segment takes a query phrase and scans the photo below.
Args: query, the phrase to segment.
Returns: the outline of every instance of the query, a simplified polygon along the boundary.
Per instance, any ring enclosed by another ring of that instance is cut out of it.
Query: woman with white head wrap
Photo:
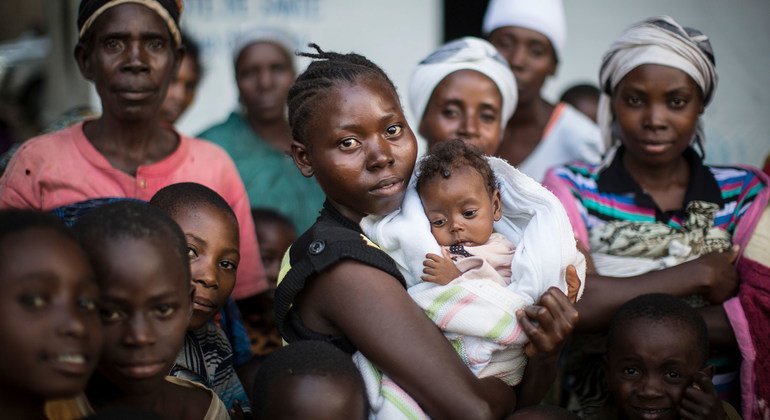
[[[713,51],[707,37],[699,31],[684,27],[667,15],[642,21],[628,28],[612,45],[604,57],[600,73],[601,98],[599,116],[605,142],[613,147],[600,165],[572,164],[549,171],[544,182],[561,200],[570,216],[577,239],[589,253],[599,274],[589,277],[584,298],[578,305],[582,329],[605,330],[612,313],[623,303],[641,294],[665,293],[683,297],[701,312],[708,326],[712,352],[710,364],[717,366],[713,381],[720,395],[738,402],[737,359],[724,354],[736,354],[736,338],[744,355],[744,344],[751,346],[754,325],[761,322],[766,346],[770,322],[759,320],[747,322],[742,306],[749,301],[753,310],[770,308],[770,299],[764,291],[761,298],[743,284],[739,292],[751,295],[747,300],[732,298],[736,281],[746,282],[745,258],[739,258],[736,268],[733,264],[737,255],[731,244],[738,244],[741,253],[749,242],[770,195],[767,177],[757,169],[745,167],[707,167],[691,145],[703,141],[700,117],[713,96],[717,81]],[[587,415],[596,407],[586,403],[602,404],[602,395],[588,393],[596,384],[586,384],[581,378],[594,378],[601,356],[585,351],[575,359],[573,374],[577,382],[573,390]],[[743,390],[744,416],[752,409],[744,404],[754,400],[754,370],[742,368],[743,384],[750,383],[751,391]],[[733,325],[742,325],[742,331],[733,331]]]
[[[292,138],[286,112],[286,104],[288,92],[296,77],[296,65],[295,54],[297,42],[292,35],[278,28],[245,26],[234,41],[232,52],[233,62],[241,109],[231,113],[227,120],[217,124],[201,133],[201,137],[214,141],[230,153],[244,181],[252,208],[264,207],[274,210],[288,217],[299,231],[304,231],[312,225],[324,200],[324,195],[317,183],[302,176],[287,153],[290,149]]]
[[[476,146],[484,153],[490,155],[494,154],[502,138],[503,129],[514,111],[517,101],[517,89],[514,77],[504,60],[492,45],[480,38],[466,37],[445,44],[421,61],[412,75],[409,91],[410,105],[421,134],[431,147],[438,142],[454,139],[461,139]]]
[[[566,22],[562,0],[491,0],[484,17],[483,32],[507,61],[516,78],[518,85],[519,103],[515,113],[506,126],[502,143],[495,154],[505,159],[529,176],[540,181],[549,167],[575,160],[599,162],[603,149],[598,129],[592,121],[564,102],[554,105],[541,96],[541,90],[547,78],[555,73],[559,60],[563,59],[566,40]]]

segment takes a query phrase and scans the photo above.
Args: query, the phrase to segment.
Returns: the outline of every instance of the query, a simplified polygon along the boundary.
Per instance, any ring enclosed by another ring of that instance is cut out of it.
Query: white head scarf
[[[232,50],[233,64],[235,66],[239,57],[243,50],[255,43],[262,42],[269,42],[277,45],[285,50],[291,61],[292,67],[296,70],[296,60],[297,40],[290,34],[280,29],[271,27],[255,27],[251,25],[247,25],[242,28],[234,42]]]
[[[566,40],[567,32],[565,14],[562,0],[491,0],[485,14],[482,27],[483,33],[487,36],[497,28],[509,26],[516,26],[536,31],[546,36],[550,41],[558,59],[562,59]]]
[[[491,79],[496,85],[502,96],[501,125],[504,128],[515,110],[517,99],[517,87],[515,79],[507,63],[497,51],[493,45],[482,39],[471,37],[465,37],[443,45],[420,62],[412,75],[409,88],[409,99],[412,112],[418,124],[422,119],[429,101],[437,85],[450,74],[457,71],[466,69],[478,71]]]
[[[649,64],[663,65],[681,70],[690,76],[704,93],[704,105],[709,104],[717,84],[717,77],[713,52],[708,37],[699,31],[682,26],[669,16],[658,16],[638,23],[628,28],[611,46],[603,58],[599,79],[602,92],[597,116],[605,146],[610,147],[614,141],[612,131],[613,117],[610,104],[612,92],[621,80],[631,71],[640,65]],[[702,124],[699,119],[696,134],[704,142]]]

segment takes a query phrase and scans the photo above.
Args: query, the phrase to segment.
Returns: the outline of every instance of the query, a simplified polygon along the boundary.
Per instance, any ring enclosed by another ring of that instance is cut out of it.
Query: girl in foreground
[[[275,297],[277,326],[286,340],[315,339],[328,341],[350,353],[359,350],[412,397],[433,418],[499,418],[513,411],[515,407],[538,402],[552,381],[551,371],[539,371],[536,379],[529,372],[555,363],[555,357],[577,321],[577,313],[563,294],[549,291],[540,302],[519,313],[519,321],[539,352],[531,361],[522,383],[514,391],[497,378],[478,379],[466,367],[440,332],[406,293],[404,280],[392,260],[362,234],[358,223],[366,215],[385,215],[397,209],[401,203],[416,159],[416,140],[405,119],[394,85],[380,68],[361,55],[328,53],[313,45],[319,53],[303,55],[316,59],[298,79],[289,94],[289,118],[293,134],[292,156],[303,175],[316,177],[327,198],[319,220],[293,244],[285,260]]]

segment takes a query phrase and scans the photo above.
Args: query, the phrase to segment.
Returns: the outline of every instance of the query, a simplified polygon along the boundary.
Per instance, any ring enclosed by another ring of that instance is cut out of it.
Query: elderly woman
[[[294,40],[287,34],[275,28],[249,28],[242,31],[235,43],[233,58],[236,81],[243,112],[233,112],[227,120],[201,132],[200,137],[211,140],[223,147],[233,158],[246,187],[252,207],[271,208],[289,217],[300,232],[310,227],[318,216],[324,200],[324,195],[314,180],[306,178],[298,171],[288,154],[292,140],[291,132],[286,115],[286,103],[288,92],[295,79]]]
[[[600,160],[603,150],[599,132],[594,122],[566,103],[553,104],[542,97],[541,90],[546,80],[556,72],[559,61],[563,59],[566,40],[566,25],[562,0],[491,0],[484,17],[483,32],[507,61],[517,80],[519,102],[515,112],[505,128],[504,139],[496,154],[539,182],[548,168],[574,160],[582,160],[595,163]]]
[[[717,81],[713,53],[708,37],[694,29],[684,27],[668,16],[663,16],[640,22],[625,31],[604,56],[600,74],[601,97],[598,116],[604,139],[611,148],[601,165],[573,164],[549,171],[544,182],[561,200],[570,215],[577,238],[590,255],[598,273],[588,279],[584,299],[578,303],[582,330],[604,331],[612,314],[620,305],[644,293],[666,293],[685,298],[706,320],[712,352],[710,363],[716,367],[715,384],[722,397],[736,401],[738,356],[736,343],[753,364],[753,340],[767,348],[768,317],[747,316],[770,308],[766,278],[761,286],[750,283],[741,267],[748,259],[741,256],[736,272],[735,257],[750,247],[750,239],[768,200],[767,177],[757,169],[744,167],[715,167],[703,165],[701,115],[713,96]],[[759,374],[756,384],[767,383],[767,369],[742,370],[744,404],[754,403],[754,373]],[[576,390],[584,402],[600,402],[599,395],[589,395],[581,384],[582,378],[597,378],[586,371],[596,367],[589,355],[578,362],[581,367]],[[738,298],[733,298],[738,280],[741,284]],[[744,405],[744,416],[753,408]]]
[[[252,296],[267,288],[259,256],[249,204],[242,182],[229,156],[219,146],[180,134],[161,120],[159,110],[169,84],[174,77],[184,52],[180,45],[181,38],[178,26],[180,11],[178,4],[172,0],[82,0],[77,21],[80,37],[74,53],[83,77],[93,82],[100,98],[103,114],[99,118],[78,123],[59,131],[29,140],[20,148],[0,181],[0,207],[30,208],[47,211],[60,206],[100,197],[128,197],[148,200],[162,187],[179,182],[196,182],[208,186],[223,196],[236,213],[240,226],[241,255],[234,295],[238,299]]]
[[[500,144],[505,126],[516,108],[517,98],[516,82],[508,66],[492,45],[480,38],[466,37],[444,44],[418,64],[411,77],[409,96],[412,113],[418,123],[418,132],[427,142],[430,149],[439,142],[455,139],[460,139],[475,146],[486,155],[493,155]]]

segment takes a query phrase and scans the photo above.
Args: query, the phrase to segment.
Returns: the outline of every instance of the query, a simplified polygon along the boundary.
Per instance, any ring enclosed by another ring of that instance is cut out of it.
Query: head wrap
[[[255,43],[262,42],[268,42],[276,45],[282,48],[287,54],[294,69],[296,69],[296,60],[297,40],[290,34],[280,29],[271,27],[256,27],[249,25],[242,28],[234,42],[232,50],[233,64],[235,65],[241,53],[249,46]]]
[[[702,90],[705,106],[709,103],[717,84],[714,55],[708,37],[698,30],[684,27],[668,16],[658,16],[638,23],[628,28],[611,46],[603,58],[599,79],[602,92],[597,116],[605,146],[611,146],[613,141],[612,127],[613,117],[610,106],[611,96],[616,86],[630,71],[644,64],[658,64],[678,69],[689,75]],[[696,135],[704,140],[701,120],[699,120]]]
[[[77,24],[79,32],[79,39],[83,39],[84,36],[97,19],[100,16],[106,11],[116,6],[127,3],[133,3],[142,5],[156,12],[163,20],[166,24],[171,34],[176,46],[181,46],[181,36],[179,28],[179,21],[182,9],[182,0],[81,0],[78,13]]]
[[[489,42],[482,39],[471,37],[465,37],[448,43],[442,46],[420,62],[412,75],[409,90],[409,99],[413,115],[417,120],[418,125],[422,119],[429,101],[437,85],[450,74],[459,70],[475,70],[490,78],[496,85],[502,97],[501,124],[504,128],[513,114],[517,103],[517,87],[515,79],[506,61]]]
[[[502,27],[511,26],[521,27],[539,32],[548,38],[554,50],[557,60],[563,57],[567,29],[564,9],[562,0],[491,0],[484,16],[482,30],[487,37],[495,30]]]

